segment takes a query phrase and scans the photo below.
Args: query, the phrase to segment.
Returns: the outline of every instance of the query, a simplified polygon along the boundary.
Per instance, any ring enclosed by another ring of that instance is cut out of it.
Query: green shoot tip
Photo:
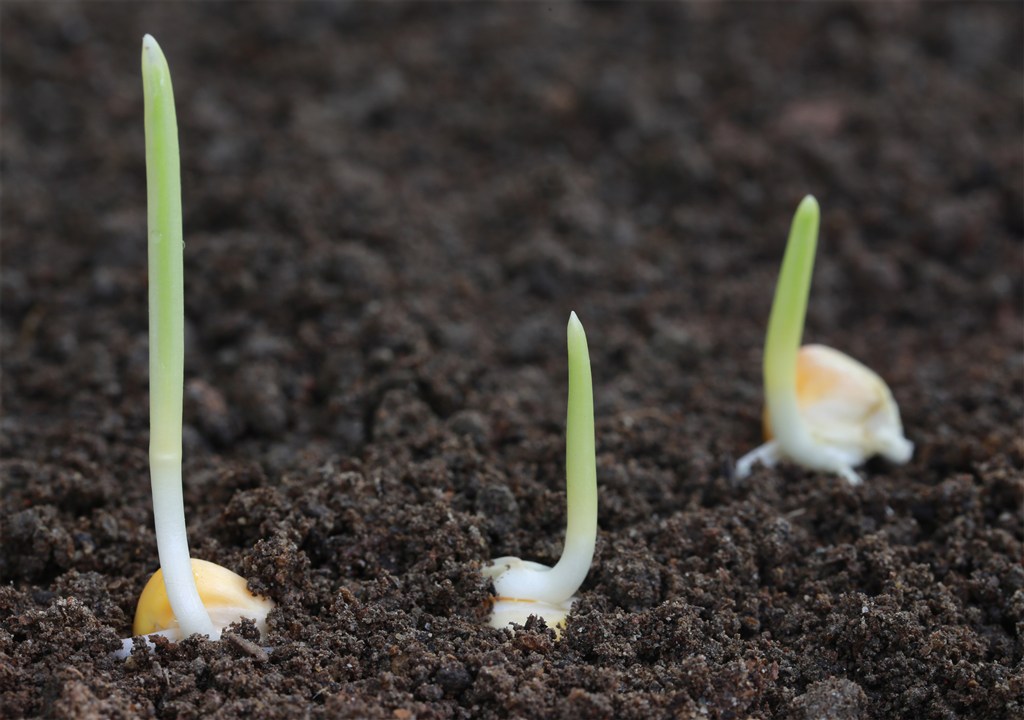
[[[579,333],[583,332],[583,327],[575,311],[571,311],[568,326],[569,333]]]
[[[794,217],[794,223],[812,221],[816,227],[819,221],[820,213],[819,205],[816,199],[813,195],[808,194],[803,198],[798,207]]]

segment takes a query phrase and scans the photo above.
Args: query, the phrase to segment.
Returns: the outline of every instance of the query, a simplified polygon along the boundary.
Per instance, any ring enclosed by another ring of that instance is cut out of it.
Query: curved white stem
[[[180,640],[180,630],[176,627],[175,629],[153,632],[146,636],[142,636],[143,643],[147,651],[151,651],[155,650],[156,646],[152,639],[153,636],[159,636],[164,637],[173,642]],[[121,640],[121,648],[111,653],[111,657],[117,660],[126,660],[133,652],[136,638],[132,638],[125,638]],[[268,646],[264,646],[260,649],[269,654],[273,652],[275,648]]]
[[[134,638],[123,638],[121,641],[121,648],[111,653],[112,657],[118,660],[125,660],[132,654],[134,647]],[[168,630],[151,633],[151,635],[159,635],[167,638],[170,640],[176,640],[175,631]],[[150,636],[143,636],[144,643],[147,649],[151,651],[155,649],[156,645],[150,638]]]
[[[172,455],[156,456],[151,455],[150,461],[155,525],[159,558],[168,600],[184,636],[195,634],[206,635],[215,640],[219,638],[220,632],[214,625],[200,597],[193,573],[188,545],[183,503],[181,467],[181,457]]]
[[[567,530],[563,552],[557,564],[552,568],[514,558],[498,558],[483,572],[493,579],[498,598],[514,598],[558,605],[570,601],[588,574],[595,550],[597,531],[597,492],[593,394],[590,362],[585,332],[574,311],[568,323],[567,333],[569,381],[566,442]]]
[[[736,466],[736,476],[741,479],[748,477],[755,464],[759,462],[763,464],[767,467],[772,467],[777,463],[780,458],[777,443],[773,440],[767,442],[747,453],[738,460]]]

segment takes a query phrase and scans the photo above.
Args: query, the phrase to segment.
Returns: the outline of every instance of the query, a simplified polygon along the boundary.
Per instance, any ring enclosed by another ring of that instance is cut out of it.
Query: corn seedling
[[[801,345],[817,241],[820,211],[816,200],[808,195],[798,207],[791,228],[770,315],[764,353],[764,383],[766,402],[764,421],[766,442],[740,459],[735,470],[738,477],[747,477],[756,461],[771,466],[784,458],[810,469],[837,473],[854,485],[862,480],[853,469],[877,453],[898,464],[909,461],[914,447],[904,436],[898,408],[886,383],[867,367],[839,351],[820,345]]]
[[[144,36],[142,48],[148,211],[150,382],[150,472],[160,569],[151,577],[139,599],[133,626],[134,635],[160,634],[174,641],[197,633],[216,640],[227,625],[245,617],[254,619],[262,632],[272,601],[253,596],[247,589],[245,579],[213,563],[190,559],[184,513],[182,483],[182,405],[184,362],[184,288],[180,166],[176,117],[169,67],[158,43],[149,35]],[[125,640],[122,655],[130,653],[132,640]]]
[[[594,554],[597,531],[597,490],[593,394],[590,363],[585,332],[576,314],[572,312],[567,330],[569,382],[566,439],[567,526],[563,553],[554,567],[510,557],[497,558],[482,573],[493,581],[495,595],[490,624],[498,629],[513,623],[523,624],[532,615],[541,617],[558,633],[575,599],[575,594],[587,576]]]

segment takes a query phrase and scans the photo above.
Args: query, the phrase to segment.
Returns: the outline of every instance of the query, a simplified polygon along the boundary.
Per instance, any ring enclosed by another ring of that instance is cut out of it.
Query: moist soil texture
[[[2,509],[0,527],[0,718],[1024,718],[1024,520],[1023,7],[1018,3],[916,4],[155,4],[5,2],[2,7]],[[195,638],[114,660],[144,583],[158,567],[148,476],[147,257],[140,49],[145,32],[160,40],[174,75],[182,149],[186,243],[185,501],[192,555],[228,566],[277,603],[262,641],[251,622],[234,625],[219,643]],[[874,369],[890,384],[916,452],[906,465],[869,460],[860,485],[787,464],[735,478],[734,460],[761,442],[761,345],[791,213],[807,192],[822,202],[822,230],[805,338],[841,349]],[[508,555],[554,564],[564,538],[565,323],[574,309],[588,330],[596,398],[600,530],[595,561],[560,639],[539,620],[501,631],[486,626],[490,586],[478,571],[490,558]]]

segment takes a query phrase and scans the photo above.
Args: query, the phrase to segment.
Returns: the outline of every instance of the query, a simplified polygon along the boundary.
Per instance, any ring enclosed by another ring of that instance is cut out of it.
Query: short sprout
[[[594,555],[597,532],[597,492],[593,394],[588,347],[583,327],[573,311],[567,329],[569,379],[566,442],[567,530],[562,556],[554,567],[510,557],[497,558],[481,572],[494,581],[495,595],[490,624],[498,629],[513,623],[524,624],[531,615],[541,617],[558,632],[573,604],[575,594],[587,576]]]
[[[136,634],[158,633],[175,640],[197,633],[217,640],[226,626],[247,616],[263,626],[272,602],[249,594],[244,580],[227,569],[189,557],[182,493],[182,407],[184,352],[184,290],[180,166],[174,101],[168,64],[156,40],[146,34],[142,48],[142,67],[144,94],[149,238],[150,386],[150,472],[160,570],[153,575],[140,598],[133,630]],[[119,655],[127,655],[132,643],[128,639]]]
[[[839,351],[819,345],[800,346],[807,307],[819,226],[819,204],[809,195],[800,203],[793,221],[771,311],[764,353],[764,377],[766,404],[764,419],[766,443],[743,456],[737,464],[736,475],[745,478],[757,461],[772,467],[778,460],[787,459],[810,469],[837,473],[854,485],[862,480],[853,469],[877,453],[898,464],[909,461],[914,447],[904,436],[898,408],[886,383],[867,367]]]

